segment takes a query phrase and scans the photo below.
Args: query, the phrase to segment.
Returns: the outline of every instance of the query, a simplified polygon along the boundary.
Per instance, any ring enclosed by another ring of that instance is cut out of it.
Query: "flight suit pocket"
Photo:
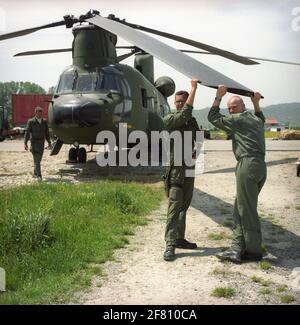
[[[170,169],[167,169],[165,174],[162,177],[164,183],[164,187],[165,191],[167,197],[169,197],[170,181]]]
[[[255,159],[252,159],[250,164],[249,165],[248,170],[248,174],[251,179],[258,183],[259,182],[264,178],[266,177],[266,166],[265,162],[254,158]]]
[[[185,177],[185,168],[182,166],[178,166],[180,167],[173,167],[170,172],[170,181],[169,181],[171,185],[174,185],[183,186]]]

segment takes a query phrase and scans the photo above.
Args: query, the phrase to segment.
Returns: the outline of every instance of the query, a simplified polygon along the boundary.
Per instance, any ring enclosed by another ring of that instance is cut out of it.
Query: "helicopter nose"
[[[62,127],[89,127],[93,126],[97,124],[101,121],[102,105],[90,100],[77,98],[64,102],[56,103],[53,107],[53,119],[55,124]]]

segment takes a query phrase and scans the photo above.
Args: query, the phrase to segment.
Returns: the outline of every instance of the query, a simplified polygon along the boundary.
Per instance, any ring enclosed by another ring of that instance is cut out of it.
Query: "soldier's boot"
[[[250,253],[246,251],[242,254],[242,260],[249,261],[261,261],[263,257],[263,254],[258,254]]]
[[[188,249],[195,249],[197,248],[197,244],[195,243],[190,242],[185,239],[177,239],[175,244],[175,248]]]
[[[234,263],[241,263],[242,261],[242,255],[240,251],[230,248],[225,251],[217,254],[216,253],[216,257],[223,261],[230,261]]]
[[[173,261],[175,258],[175,246],[171,245],[167,245],[166,249],[163,256],[165,261]]]

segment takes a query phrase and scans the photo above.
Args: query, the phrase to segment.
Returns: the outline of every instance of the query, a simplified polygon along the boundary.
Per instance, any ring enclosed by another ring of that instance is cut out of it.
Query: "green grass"
[[[115,249],[122,247],[128,243],[128,236],[132,235],[135,227],[147,223],[146,215],[153,209],[157,207],[164,196],[162,190],[139,184],[103,181],[103,182],[84,184],[47,184],[43,183],[15,188],[0,191],[0,266],[6,270],[7,292],[0,294],[0,304],[46,304],[67,301],[74,291],[88,286],[93,275],[102,273],[102,269],[97,265],[112,258]]]
[[[227,219],[223,224],[224,227],[233,228],[234,224],[232,220],[231,219]]]
[[[262,288],[262,290],[261,288],[259,292],[264,295],[270,295],[272,293],[271,289],[267,288]]]
[[[211,138],[214,139],[221,140],[225,140],[227,139],[227,135],[225,131],[219,130],[214,130],[210,131]]]
[[[280,134],[280,132],[269,131],[265,131],[265,138],[278,138]]]
[[[209,232],[208,237],[210,240],[214,240],[217,241],[222,240],[227,238],[226,234],[223,232],[221,233],[210,233]]]
[[[211,132],[210,130],[211,138],[213,139],[222,140],[220,139],[225,140],[227,139],[227,135],[225,131],[219,130],[212,130]],[[269,131],[265,131],[265,138],[278,138],[280,134],[280,132]]]
[[[266,280],[260,277],[254,276],[252,276],[251,279],[253,282],[258,283],[265,287],[269,286],[271,283],[271,281],[270,280]]]
[[[276,291],[280,293],[287,291],[288,287],[286,285],[282,285],[278,287],[277,287]]]
[[[213,275],[224,277],[232,276],[235,273],[233,272],[228,269],[224,267],[221,268],[217,267],[210,273]]]
[[[292,295],[282,295],[281,294],[280,299],[282,303],[287,303],[285,304],[291,303],[295,301],[295,297]]]
[[[252,276],[251,279],[252,281],[256,283],[260,283],[262,279],[262,278],[256,276]]]
[[[262,251],[263,253],[267,253],[268,251],[268,247],[267,246],[263,244],[262,247]]]
[[[235,289],[230,287],[218,287],[214,289],[211,294],[212,296],[217,297],[229,298],[233,297],[236,293]]]
[[[262,261],[258,263],[259,267],[264,270],[268,270],[272,268],[272,264],[270,262],[266,261]]]

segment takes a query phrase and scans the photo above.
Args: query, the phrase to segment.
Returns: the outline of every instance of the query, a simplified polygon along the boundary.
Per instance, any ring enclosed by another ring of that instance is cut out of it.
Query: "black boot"
[[[261,261],[263,257],[263,254],[259,253],[258,254],[252,253],[250,253],[246,251],[242,254],[242,259],[246,261]]]
[[[167,245],[166,249],[163,256],[165,261],[173,261],[175,258],[175,246],[171,245]]]
[[[176,249],[177,248],[186,249],[195,249],[197,248],[197,244],[195,243],[190,242],[185,239],[178,239],[175,244]]]
[[[220,260],[225,261],[230,261],[236,263],[242,263],[241,252],[237,250],[234,250],[230,248],[223,252],[216,254],[216,255]]]

